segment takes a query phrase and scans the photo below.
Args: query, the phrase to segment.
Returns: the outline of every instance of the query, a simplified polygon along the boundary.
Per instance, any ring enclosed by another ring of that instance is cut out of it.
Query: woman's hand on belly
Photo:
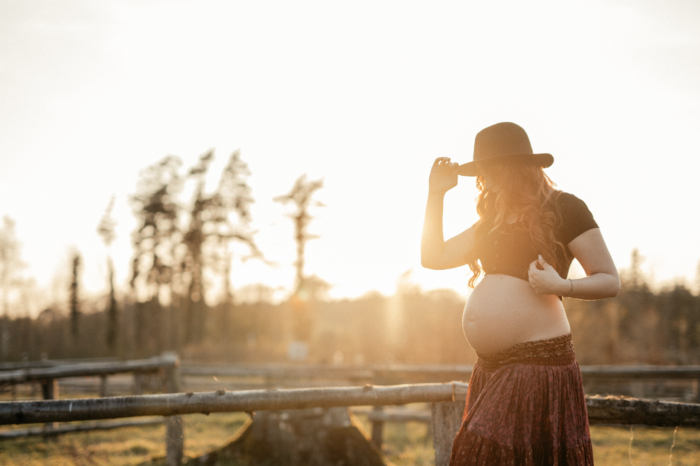
[[[533,261],[530,265],[528,272],[528,279],[530,284],[536,293],[541,294],[550,294],[560,296],[567,294],[569,290],[568,286],[569,284],[568,280],[561,278],[556,269],[546,262],[540,254],[537,260]],[[539,265],[543,269],[538,268]]]

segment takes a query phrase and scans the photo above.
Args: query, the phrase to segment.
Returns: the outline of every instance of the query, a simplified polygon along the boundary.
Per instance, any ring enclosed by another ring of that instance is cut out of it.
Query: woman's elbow
[[[621,282],[618,275],[616,273],[615,275],[611,275],[609,287],[609,295],[606,297],[616,297],[620,291],[621,289]]]
[[[432,270],[440,270],[440,269],[436,261],[421,257],[421,263],[422,267]]]

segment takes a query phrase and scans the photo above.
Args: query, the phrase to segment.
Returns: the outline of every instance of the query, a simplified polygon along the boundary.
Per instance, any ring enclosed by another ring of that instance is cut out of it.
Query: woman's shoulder
[[[550,198],[553,199],[558,210],[563,213],[571,211],[577,212],[583,210],[588,210],[587,204],[581,199],[575,195],[561,190],[556,190]]]
[[[585,204],[585,202],[574,194],[559,190],[556,190],[554,193],[556,199],[558,203],[566,205],[577,204],[581,204],[581,203]]]

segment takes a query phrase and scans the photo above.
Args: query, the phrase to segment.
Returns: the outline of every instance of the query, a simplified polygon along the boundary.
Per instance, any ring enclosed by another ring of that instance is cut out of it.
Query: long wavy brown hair
[[[514,228],[528,231],[532,243],[548,264],[555,266],[557,248],[564,250],[563,244],[555,239],[554,233],[559,217],[553,211],[545,211],[544,206],[550,195],[555,202],[560,192],[552,189],[557,185],[546,175],[541,167],[530,164],[504,164],[498,163],[483,167],[485,173],[492,181],[490,188],[486,188],[486,179],[483,174],[476,177],[476,185],[479,191],[477,198],[477,212],[480,218],[475,231],[475,243],[477,247],[482,239],[491,232],[512,223]],[[469,287],[474,288],[476,282],[483,272],[475,254],[467,258],[467,265],[471,268],[472,275],[469,280]]]

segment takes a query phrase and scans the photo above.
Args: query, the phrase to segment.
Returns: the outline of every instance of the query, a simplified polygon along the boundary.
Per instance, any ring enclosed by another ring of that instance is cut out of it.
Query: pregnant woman
[[[428,200],[421,244],[421,260],[424,267],[439,270],[468,265],[472,273],[468,286],[473,287],[481,275],[486,274],[471,293],[464,310],[462,323],[465,336],[478,355],[470,381],[463,423],[454,441],[450,465],[593,465],[593,456],[581,376],[574,352],[568,320],[562,302],[562,297],[594,300],[615,296],[620,288],[618,273],[595,220],[584,202],[574,195],[554,189],[554,184],[544,172],[553,162],[551,154],[533,153],[527,133],[515,123],[499,123],[477,133],[472,162],[460,165],[438,157],[430,172]],[[446,241],[442,235],[443,195],[457,184],[458,176],[476,176],[478,221],[465,231]],[[584,279],[566,279],[573,258],[578,260],[587,275]]]

